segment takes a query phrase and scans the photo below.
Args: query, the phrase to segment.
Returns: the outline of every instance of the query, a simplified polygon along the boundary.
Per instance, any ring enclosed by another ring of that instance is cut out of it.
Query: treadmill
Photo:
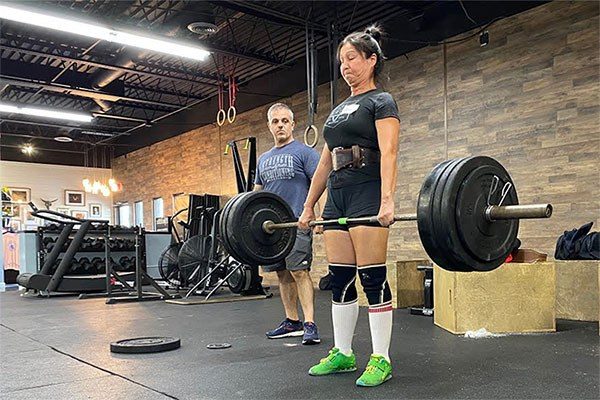
[[[110,283],[109,275],[113,277],[120,282],[135,279],[135,272],[116,273],[110,266],[106,274],[88,275],[66,275],[71,266],[74,257],[80,247],[85,236],[93,225],[108,229],[109,220],[81,219],[65,214],[49,210],[40,210],[30,201],[29,206],[33,209],[32,216],[60,224],[62,229],[52,250],[44,260],[44,263],[39,273],[22,273],[17,276],[17,283],[29,290],[34,290],[47,297],[51,292],[70,293],[92,293],[105,291]],[[75,225],[79,226],[61,261],[53,274],[50,274],[53,266],[74,229]]]

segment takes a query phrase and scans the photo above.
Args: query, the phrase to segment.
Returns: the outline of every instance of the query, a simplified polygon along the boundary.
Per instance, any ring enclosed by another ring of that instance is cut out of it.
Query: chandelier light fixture
[[[98,164],[98,158],[97,149],[93,148],[92,160],[91,161],[92,166],[91,166],[93,173],[89,175],[81,181],[84,189],[87,193],[97,194],[101,194],[105,197],[109,197],[112,192],[118,192],[122,190],[122,184],[112,177],[112,169],[111,172],[111,177],[105,181],[105,175],[98,178],[96,176],[97,168],[106,168],[106,149],[104,148],[101,155],[100,166]],[[84,154],[84,164],[86,168],[90,168],[90,161],[89,152],[87,149]]]

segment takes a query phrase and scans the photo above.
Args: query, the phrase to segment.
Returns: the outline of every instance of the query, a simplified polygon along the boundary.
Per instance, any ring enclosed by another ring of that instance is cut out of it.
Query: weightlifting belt
[[[359,169],[367,165],[374,164],[378,164],[380,161],[380,151],[354,145],[350,148],[336,147],[331,152],[332,158],[333,170],[337,171],[344,168],[354,168]]]

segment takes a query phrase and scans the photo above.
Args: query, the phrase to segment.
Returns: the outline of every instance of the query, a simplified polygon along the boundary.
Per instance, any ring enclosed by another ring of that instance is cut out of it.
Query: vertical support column
[[[142,291],[142,277],[140,259],[140,242],[139,238],[140,234],[140,228],[138,225],[135,229],[135,265],[136,287],[137,297],[141,299],[143,294]]]

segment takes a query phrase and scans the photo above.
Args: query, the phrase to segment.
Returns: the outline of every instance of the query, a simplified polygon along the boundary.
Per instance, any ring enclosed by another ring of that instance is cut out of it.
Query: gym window
[[[164,207],[163,200],[160,196],[159,198],[154,198],[153,201],[153,206],[152,210],[153,214],[153,229],[156,229],[156,222],[157,218],[163,218],[164,216]]]
[[[130,205],[126,203],[127,204],[120,205],[118,209],[119,220],[119,224],[126,227],[130,227],[131,225],[131,209]]]
[[[144,227],[143,205],[143,201],[137,201],[136,203],[135,201],[134,212],[134,224],[135,226]]]

